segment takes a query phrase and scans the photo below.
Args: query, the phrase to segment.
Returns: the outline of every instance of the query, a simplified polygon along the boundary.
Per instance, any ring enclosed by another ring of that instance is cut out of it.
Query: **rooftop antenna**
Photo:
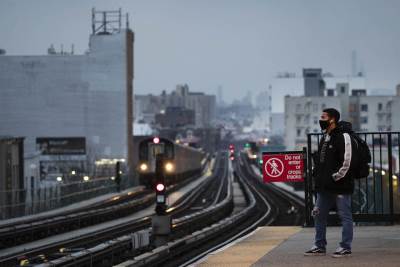
[[[117,33],[121,32],[122,24],[122,10],[120,7],[118,10],[104,11],[96,11],[95,8],[92,8],[92,34],[97,34],[104,35]],[[128,16],[129,15],[126,15],[127,21],[127,28],[129,27]]]
[[[71,47],[71,55],[75,54],[74,53],[74,44],[72,44]]]

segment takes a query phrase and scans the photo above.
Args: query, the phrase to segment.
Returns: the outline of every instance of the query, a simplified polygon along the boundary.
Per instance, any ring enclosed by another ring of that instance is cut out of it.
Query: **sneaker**
[[[324,248],[320,248],[316,246],[313,246],[311,249],[305,252],[304,251],[304,256],[322,256],[326,255],[326,249]]]
[[[351,250],[342,248],[343,247],[339,247],[332,255],[332,257],[338,258],[342,257],[351,256],[352,253]]]

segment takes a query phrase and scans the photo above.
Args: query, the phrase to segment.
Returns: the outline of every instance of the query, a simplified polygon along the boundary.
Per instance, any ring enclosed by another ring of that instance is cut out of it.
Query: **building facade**
[[[396,114],[400,114],[400,94],[389,96],[370,96],[366,94],[366,90],[355,89],[350,92],[348,84],[341,83],[336,85],[336,89],[327,89],[324,96],[313,96],[307,97],[305,96],[285,97],[285,144],[288,149],[300,149],[307,145],[307,133],[320,133],[319,118],[321,113],[324,108],[336,108],[341,114],[341,119],[352,123],[355,131],[400,131],[400,120],[396,119]]]
[[[41,153],[37,149],[36,139],[42,137],[85,137],[88,161],[92,164],[96,160],[106,158],[125,158],[130,165],[133,149],[132,142],[133,128],[133,51],[134,33],[128,28],[107,28],[108,23],[98,26],[93,20],[93,31],[89,41],[89,51],[83,55],[56,53],[50,48],[48,55],[36,56],[0,56],[0,135],[25,136],[25,158],[34,160]],[[38,170],[29,170],[33,172],[28,175],[38,176]]]
[[[215,120],[216,112],[216,95],[207,95],[203,93],[194,92],[190,92],[187,84],[183,85],[177,85],[175,91],[169,94],[164,91],[159,96],[151,95],[135,95],[135,121],[142,121],[151,124],[155,124],[156,122],[155,118],[157,114],[165,114],[167,107],[179,107],[194,111],[195,125],[196,128],[203,128],[212,126]]]

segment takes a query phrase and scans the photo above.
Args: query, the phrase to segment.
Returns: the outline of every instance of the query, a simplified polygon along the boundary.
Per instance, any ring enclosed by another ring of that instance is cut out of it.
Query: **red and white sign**
[[[263,180],[265,183],[274,182],[300,182],[304,181],[304,169],[303,152],[276,153],[267,153],[263,153]]]

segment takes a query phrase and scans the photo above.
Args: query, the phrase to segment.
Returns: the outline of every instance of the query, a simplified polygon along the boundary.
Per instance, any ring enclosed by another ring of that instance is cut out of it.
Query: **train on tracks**
[[[166,181],[166,185],[170,185],[175,184],[201,173],[206,160],[206,153],[205,153],[199,149],[179,144],[165,138],[149,136],[147,137],[142,137],[134,142],[137,147],[134,151],[138,153],[135,158],[136,166],[139,177],[140,184],[144,185],[149,188],[152,188],[155,184],[155,179],[156,157],[159,153],[164,155],[164,172]]]

